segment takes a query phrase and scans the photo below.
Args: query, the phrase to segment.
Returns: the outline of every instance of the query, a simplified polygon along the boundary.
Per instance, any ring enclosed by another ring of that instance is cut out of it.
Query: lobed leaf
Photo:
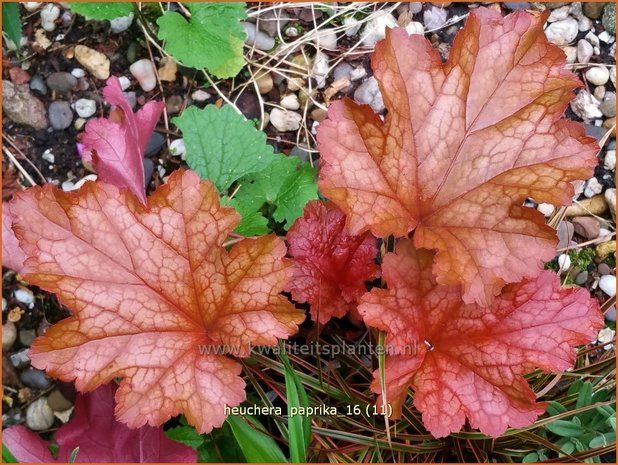
[[[53,442],[59,447],[57,456],[53,457],[49,449],[50,442],[43,439],[24,426],[11,426],[3,431],[3,444],[7,445],[17,459],[22,462],[70,462],[81,463],[104,462],[124,462],[133,463],[170,462],[195,463],[198,454],[190,448],[167,439],[163,431],[159,428],[144,426],[138,429],[131,429],[114,419],[114,395],[117,386],[112,382],[91,392],[77,397],[74,413],[70,421],[59,428]],[[69,459],[78,447],[73,461]]]
[[[582,85],[574,74],[564,69],[565,53],[547,41],[542,28],[548,13],[518,11],[505,17],[487,8],[474,9],[453,42],[448,61],[444,64],[430,42],[418,35],[409,36],[403,29],[387,30],[386,39],[378,44],[371,63],[388,112],[384,121],[368,107],[346,99],[332,104],[317,133],[321,157],[319,186],[322,193],[345,212],[352,235],[368,231],[379,237],[407,235],[413,230],[416,247],[437,250],[433,269],[439,283],[446,285],[463,284],[463,300],[488,306],[504,285],[538,275],[555,253],[556,235],[537,210],[521,207],[526,197],[557,205],[569,205],[574,192],[570,181],[592,177],[598,147],[594,139],[585,136],[582,124],[560,119],[576,88]]]
[[[303,213],[303,209],[309,201],[318,198],[316,171],[309,163],[302,161],[296,157],[277,154],[275,159],[261,171],[250,174],[239,180],[239,188],[233,199],[228,203],[240,212],[243,218],[237,230],[238,234],[249,235],[258,235],[270,232],[267,219],[260,214],[254,215],[266,204],[273,209],[272,216],[275,221],[283,223],[284,229],[288,229]]]
[[[435,437],[442,437],[460,430],[467,418],[469,425],[495,438],[509,427],[526,427],[545,411],[546,403],[537,403],[535,394],[522,376],[538,367],[546,371],[562,371],[572,366],[575,360],[573,347],[593,340],[604,322],[596,301],[590,297],[587,290],[578,288],[561,289],[559,278],[550,271],[544,272],[535,279],[507,286],[490,307],[462,303],[463,287],[439,285],[432,274],[432,253],[426,250],[416,250],[410,240],[398,243],[396,252],[384,255],[382,271],[389,290],[375,289],[363,296],[358,309],[367,324],[388,332],[386,343],[390,352],[386,364],[386,400],[380,396],[378,403],[389,403],[393,408],[394,418],[399,417],[409,386],[414,390],[414,405],[422,414],[423,423]],[[380,393],[379,375],[376,370],[372,386],[373,392]]]
[[[239,376],[241,366],[227,355],[247,357],[254,345],[276,345],[278,340],[295,333],[305,316],[280,294],[292,272],[291,265],[284,257],[286,250],[283,240],[272,235],[242,240],[228,252],[222,245],[240,219],[234,209],[221,207],[214,186],[190,171],[173,172],[166,184],[157,189],[144,207],[133,194],[104,183],[87,183],[76,193],[65,193],[52,186],[30,189],[15,196],[10,209],[15,216],[13,228],[27,257],[22,273],[27,281],[57,295],[60,301],[73,311],[73,315],[53,326],[32,344],[29,354],[33,365],[62,380],[73,381],[80,392],[89,391],[116,378],[123,378],[116,395],[118,419],[131,427],[160,424],[181,412],[201,434],[221,425],[225,418],[224,405],[235,406],[245,399],[244,382]]]
[[[348,232],[345,223],[345,215],[331,203],[310,201],[305,208],[303,217],[298,219],[288,232],[289,255],[294,259],[294,274],[286,288],[297,302],[309,302],[311,306],[311,316],[313,320],[324,324],[334,317],[342,317],[349,311],[354,309],[358,300],[366,291],[365,282],[380,276],[380,270],[375,261],[377,250],[376,240],[368,233],[353,235]]]
[[[209,105],[200,110],[193,106],[186,109],[181,116],[174,118],[173,122],[182,132],[186,148],[186,160],[191,169],[195,170],[202,178],[212,181],[220,192],[225,192],[231,185],[235,181],[246,175],[264,170],[265,166],[269,165],[278,159],[275,155],[271,146],[266,143],[266,135],[257,129],[241,115],[230,106],[217,107],[213,105]]]
[[[185,3],[191,14],[190,20],[186,20],[179,12],[168,11],[156,21],[159,26],[158,38],[166,41],[165,50],[185,65],[194,68],[206,68],[220,78],[235,77],[244,65],[243,48],[246,33],[239,22],[247,17],[244,3],[190,2]]]
[[[149,102],[135,114],[124,95],[118,78],[112,75],[108,80],[102,94],[110,104],[117,106],[121,113],[107,119],[101,118],[91,119],[87,124],[82,140],[83,147],[82,156],[86,161],[93,161],[100,180],[118,187],[130,189],[144,205],[146,200],[143,158],[150,137],[165,105],[165,102]]]
[[[13,216],[8,202],[2,202],[2,266],[9,268],[20,274],[26,256],[21,248],[17,239],[12,229]]]

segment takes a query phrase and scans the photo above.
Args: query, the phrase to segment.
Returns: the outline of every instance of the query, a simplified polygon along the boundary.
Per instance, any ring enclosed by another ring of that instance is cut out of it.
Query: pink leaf
[[[144,204],[146,203],[143,161],[145,148],[164,107],[164,102],[149,102],[135,114],[123,93],[118,78],[113,76],[108,79],[107,84],[103,91],[103,95],[109,103],[117,106],[122,112],[121,122],[117,122],[111,119],[97,118],[89,121],[82,139],[83,149],[82,157],[87,161],[93,160],[99,177],[103,181],[121,188],[129,188],[140,200]]]
[[[196,451],[189,447],[168,439],[160,428],[145,426],[138,429],[131,429],[114,419],[114,394],[117,388],[113,382],[87,394],[78,396],[74,414],[71,420],[57,431],[54,442],[58,445],[58,458],[54,460],[48,448],[49,442],[44,440],[24,426],[15,426],[7,428],[3,433],[3,443],[20,462],[67,462],[75,448],[80,447],[75,458],[75,463],[110,462],[129,462],[138,463],[161,462],[196,462]]]

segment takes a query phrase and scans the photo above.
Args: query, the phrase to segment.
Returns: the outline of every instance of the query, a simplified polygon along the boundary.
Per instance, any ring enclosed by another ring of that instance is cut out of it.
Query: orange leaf
[[[543,261],[553,259],[557,237],[538,211],[521,206],[527,197],[557,205],[568,205],[574,192],[570,181],[592,177],[598,147],[594,140],[584,135],[583,125],[560,118],[580,82],[573,73],[564,70],[565,54],[546,40],[542,26],[548,14],[519,11],[505,17],[481,7],[471,12],[465,26],[455,38],[448,61],[443,64],[437,51],[420,35],[409,36],[403,29],[387,30],[386,39],[378,44],[371,61],[388,113],[384,121],[366,105],[359,105],[348,99],[333,103],[317,134],[321,157],[319,186],[322,192],[345,212],[353,235],[369,230],[376,236],[405,236],[414,229],[415,246],[437,250],[434,268],[439,284],[463,284],[465,301],[488,305],[504,284],[539,275]]]
[[[432,253],[426,250],[416,250],[411,242],[406,240],[398,244],[396,252],[385,254],[382,273],[389,289],[376,289],[362,297],[358,310],[367,324],[388,332],[386,342],[388,353],[385,370],[386,402],[393,408],[393,419],[400,416],[409,386],[414,390],[414,405],[422,414],[423,423],[435,437],[442,437],[460,430],[467,418],[471,426],[490,436],[499,437],[508,427],[526,427],[545,411],[545,404],[536,402],[535,394],[523,376],[538,367],[546,371],[562,371],[572,366],[576,357],[573,347],[594,340],[599,329],[603,327],[603,319],[597,303],[584,288],[561,289],[558,277],[550,271],[543,272],[535,279],[507,286],[490,308],[461,302],[462,287],[437,285],[432,273]],[[372,390],[380,394],[379,370],[375,370]],[[381,394],[378,404],[385,402]]]
[[[15,217],[13,228],[27,257],[22,273],[28,281],[58,295],[60,301],[73,311],[74,315],[53,326],[31,346],[30,355],[33,365],[62,380],[74,380],[79,391],[89,391],[118,377],[124,378],[116,394],[118,419],[131,426],[158,425],[181,412],[202,433],[221,425],[225,418],[224,405],[235,406],[245,400],[244,383],[239,376],[242,366],[224,354],[248,357],[252,345],[277,345],[277,340],[295,333],[304,316],[280,294],[292,272],[283,240],[272,235],[242,240],[227,253],[222,244],[241,218],[232,208],[221,207],[214,186],[190,171],[177,171],[149,199],[145,208],[131,192],[103,183],[87,183],[76,193],[66,193],[50,186],[31,189],[16,195],[10,208]]]

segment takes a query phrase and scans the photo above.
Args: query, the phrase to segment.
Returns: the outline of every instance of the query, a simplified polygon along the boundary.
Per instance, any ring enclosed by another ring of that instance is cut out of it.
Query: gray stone
[[[510,10],[519,10],[523,9],[524,10],[531,9],[531,4],[528,2],[504,2],[505,9],[506,8]]]
[[[20,369],[27,367],[30,363],[30,358],[29,360],[28,353],[29,349],[25,348],[15,353],[10,355],[10,359],[11,363],[15,368]]]
[[[252,45],[256,48],[260,50],[269,50],[273,48],[275,44],[275,40],[264,32],[256,28],[255,24],[247,22],[241,22],[247,37],[246,37],[245,41],[248,45]]]
[[[376,79],[372,76],[366,80],[358,87],[354,93],[354,99],[358,102],[364,104],[369,104],[375,112],[382,112],[385,108],[381,94]]]
[[[63,130],[67,128],[71,125],[73,118],[73,113],[69,103],[65,101],[55,101],[50,104],[48,112],[49,122],[53,129],[58,130]]]
[[[165,137],[157,132],[153,132],[151,135],[145,150],[145,157],[151,157],[158,153],[163,146],[165,142]]]
[[[58,412],[62,412],[67,410],[73,406],[72,402],[66,399],[62,393],[57,388],[51,392],[47,400],[48,405],[53,411]]]
[[[615,26],[616,18],[616,7],[615,3],[610,3],[605,9],[602,18],[602,23],[606,31],[611,34],[615,36],[616,28],[616,24]]]
[[[32,343],[36,337],[36,331],[33,329],[20,329],[19,339],[22,345],[29,347]]]
[[[614,305],[613,307],[609,309],[605,315],[605,319],[608,321],[615,322],[616,320],[616,308]]]
[[[559,243],[557,246],[558,249],[566,248],[569,245],[574,233],[574,227],[572,223],[566,221],[562,221],[558,226],[557,230],[557,234],[559,239]]]
[[[31,368],[24,371],[20,374],[20,378],[24,385],[33,388],[43,390],[48,389],[51,385],[51,381],[48,379],[43,371]]]
[[[143,159],[144,171],[144,175],[146,187],[149,184],[152,177],[154,173],[154,164],[151,158],[145,158]]]
[[[48,87],[53,90],[64,94],[69,92],[73,87],[77,85],[77,78],[70,73],[66,72],[54,72],[48,76],[46,82]]]
[[[576,284],[582,286],[587,282],[588,278],[588,271],[584,270],[578,274],[575,280]]]
[[[616,116],[616,94],[612,92],[606,92],[603,100],[599,108],[603,114],[605,116],[609,118]]]
[[[37,74],[37,75],[33,76],[29,84],[31,90],[33,90],[37,91],[43,95],[47,94],[47,87],[44,80],[41,75]]]
[[[36,129],[44,129],[48,127],[48,121],[44,104],[37,98],[31,94],[26,86],[16,86],[8,80],[3,80],[2,87],[2,102],[3,110],[9,119],[18,124],[30,126]]]

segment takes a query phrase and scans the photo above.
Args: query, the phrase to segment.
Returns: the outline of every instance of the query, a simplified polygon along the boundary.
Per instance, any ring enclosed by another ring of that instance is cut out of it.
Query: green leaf
[[[591,405],[592,403],[592,383],[584,383],[581,388],[578,394],[576,405],[576,409]]]
[[[197,172],[201,178],[213,181],[220,192],[225,193],[233,182],[246,175],[260,171],[273,162],[276,158],[272,147],[266,144],[266,135],[254,128],[253,124],[240,115],[230,106],[217,107],[213,105],[209,105],[201,110],[193,106],[186,109],[181,116],[172,119],[173,123],[182,131],[186,149],[186,160],[190,168]]]
[[[558,402],[554,401],[550,401],[548,404],[547,411],[550,416],[553,416],[561,414],[567,412],[567,410],[563,405]]]
[[[77,448],[74,448],[70,455],[68,459],[68,463],[75,463],[76,458],[79,451],[80,450],[79,447],[75,447]]]
[[[294,463],[305,463],[307,460],[307,450],[309,445],[311,434],[311,417],[302,415],[288,416],[289,440],[289,445],[291,460]],[[309,406],[309,401],[305,390],[285,351],[285,345],[280,342],[280,357],[284,366],[284,372],[286,391],[287,404],[289,409],[304,407],[306,410]]]
[[[166,436],[170,439],[179,442],[188,446],[194,449],[198,449],[204,442],[204,437],[199,434],[193,427],[187,426],[179,426],[165,431]]]
[[[273,162],[257,173],[249,175],[239,181],[240,186],[230,205],[235,207],[243,216],[243,220],[237,229],[238,234],[249,235],[259,235],[269,232],[266,221],[258,221],[254,214],[266,203],[273,207],[272,217],[276,221],[284,224],[284,229],[288,229],[303,212],[304,207],[308,201],[319,198],[316,179],[316,170],[308,163],[296,158],[278,154]]]
[[[583,428],[575,423],[571,421],[563,420],[557,420],[553,422],[546,425],[546,428],[553,433],[563,437],[573,437],[573,438],[581,436],[585,432]]]
[[[18,461],[4,444],[2,446],[2,463],[19,463]],[[5,8],[6,4],[2,6]]]
[[[523,457],[522,462],[523,463],[534,463],[539,461],[539,457],[537,453],[536,452],[532,452]]]
[[[20,46],[22,30],[20,12],[19,7],[19,3],[13,3],[3,2],[2,7],[2,19],[3,31],[7,36],[15,45],[18,49]]]
[[[286,463],[287,461],[285,456],[273,438],[262,431],[263,429],[256,420],[251,419],[252,426],[240,416],[230,415],[226,421],[230,426],[239,446],[249,463]]]
[[[589,443],[589,447],[592,448],[603,447],[616,442],[616,432],[612,431],[604,434],[600,434],[593,439]]]
[[[166,41],[165,50],[185,65],[194,68],[206,68],[221,79],[235,76],[244,65],[243,46],[246,35],[240,21],[246,18],[245,3],[223,3],[191,2],[186,4],[191,14],[190,20],[185,19],[180,13],[168,11],[156,21],[159,26],[158,38]]]
[[[231,428],[228,423],[224,423],[222,427],[214,430],[209,434],[204,436],[204,442],[197,450],[199,463],[245,463],[246,459],[240,450],[232,432]]]
[[[127,16],[133,12],[133,3],[127,2],[70,2],[69,5],[71,10],[89,19],[98,20],[111,20],[113,19]]]
[[[561,447],[561,448],[564,453],[569,455],[573,453],[575,449],[575,446],[573,442],[569,441],[562,446]]]

